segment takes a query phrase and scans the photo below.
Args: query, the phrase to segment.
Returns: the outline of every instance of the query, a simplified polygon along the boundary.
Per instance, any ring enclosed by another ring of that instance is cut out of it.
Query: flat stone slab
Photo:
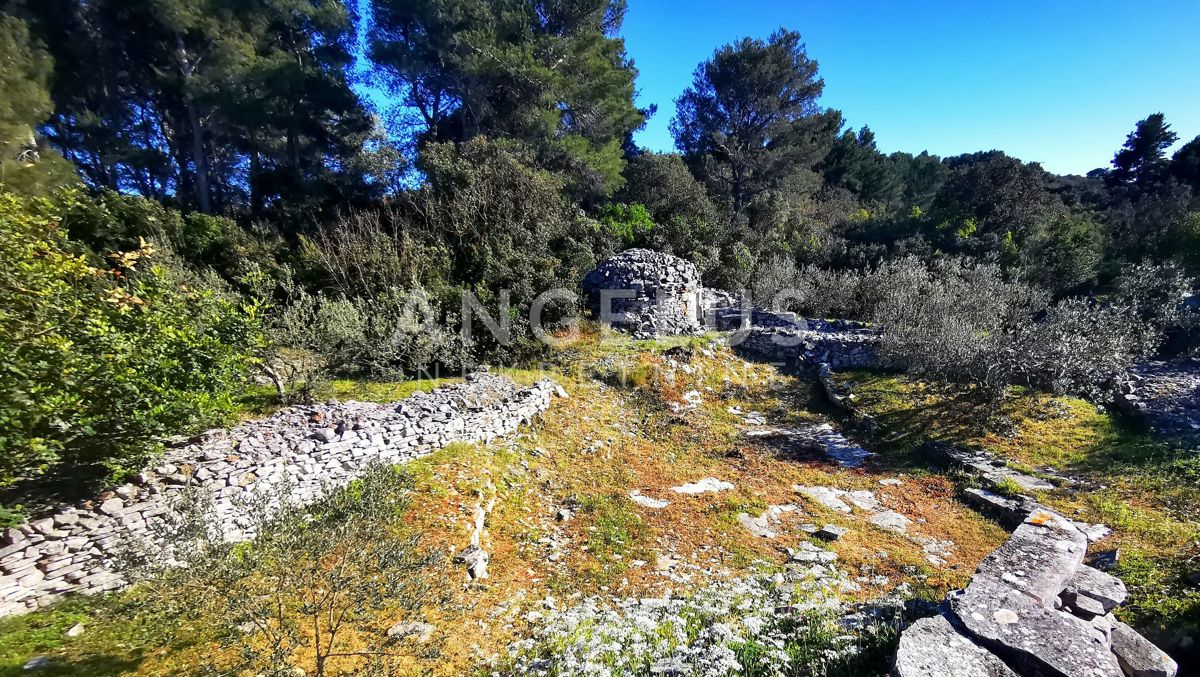
[[[958,632],[943,615],[918,620],[906,629],[901,636],[894,667],[895,677],[1018,677],[1001,659]]]
[[[1082,565],[1068,583],[1063,595],[1065,599],[1078,596],[1084,596],[1096,601],[1104,608],[1102,613],[1107,613],[1123,603],[1127,597],[1127,590],[1125,584],[1119,579],[1092,567],[1086,565]]]
[[[747,513],[739,513],[737,517],[740,524],[756,536],[769,539],[777,536],[776,527],[779,522],[780,515],[798,510],[797,506],[790,504],[783,505],[772,505],[760,515],[755,517]]]
[[[745,433],[747,437],[764,439],[770,441],[777,447],[809,450],[818,449],[840,466],[850,468],[857,468],[868,458],[874,455],[835,430],[829,423],[822,423],[793,428],[765,428],[752,430]]]
[[[791,551],[790,555],[792,560],[798,562],[807,562],[830,563],[838,559],[837,553],[820,548],[807,541],[801,541],[795,550]]]
[[[1121,667],[1129,677],[1175,677],[1178,671],[1177,663],[1168,655],[1127,625],[1119,621],[1114,621],[1111,633],[1111,648]]]
[[[638,490],[633,490],[628,493],[630,499],[635,503],[644,507],[652,509],[663,509],[670,505],[670,501],[652,498],[643,494]]]
[[[907,517],[893,510],[883,510],[872,515],[870,519],[871,523],[883,529],[906,535],[908,526],[912,522]]]
[[[1007,541],[983,559],[977,570],[979,574],[989,575],[1026,594],[1044,606],[1050,607],[1082,565],[1087,546],[1087,538],[1063,517],[1047,511],[1040,511],[1031,514],[1013,533]]]
[[[1065,612],[1043,606],[1026,594],[989,575],[977,574],[964,592],[950,599],[951,609],[974,639],[1020,671],[1052,677],[1125,677],[1116,658],[1098,633],[1093,632],[1090,624]]]
[[[771,539],[776,537],[779,534],[772,528],[773,526],[768,519],[766,513],[756,517],[744,512],[737,515],[737,519],[740,524],[754,535],[761,538]]]
[[[961,449],[945,443],[935,443],[930,446],[950,460],[981,476],[986,482],[993,485],[1006,481],[1014,482],[1025,491],[1048,491],[1054,489],[1055,485],[1041,478],[1017,471],[1007,466],[1003,460],[982,451]]]
[[[696,482],[690,483],[675,487],[671,489],[674,493],[693,495],[712,492],[713,493],[734,489],[734,484],[711,477],[706,477]]]
[[[847,492],[829,487],[817,486],[793,485],[793,490],[827,508],[844,513],[852,513],[852,508],[843,499]]]

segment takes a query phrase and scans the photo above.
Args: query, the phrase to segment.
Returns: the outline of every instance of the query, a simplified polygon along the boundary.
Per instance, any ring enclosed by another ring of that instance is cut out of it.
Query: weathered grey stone
[[[1084,596],[1092,599],[1102,605],[1103,610],[1100,615],[1107,613],[1116,607],[1124,603],[1127,597],[1127,590],[1125,584],[1119,579],[1092,567],[1082,565],[1068,583],[1064,593],[1064,599],[1073,598],[1077,596]]]
[[[943,615],[918,620],[906,629],[901,636],[894,666],[896,677],[1018,677],[998,657],[958,632]]]
[[[1178,671],[1177,663],[1168,655],[1127,625],[1119,621],[1114,621],[1111,633],[1111,648],[1125,674],[1129,677],[1175,677]]]
[[[987,574],[976,574],[964,592],[950,599],[951,609],[967,631],[977,641],[1020,671],[1055,677],[1123,677],[1116,659],[1105,644],[1092,632],[1088,623],[1069,614],[1045,606],[1026,594]]]
[[[1086,538],[1067,520],[1049,511],[1039,511],[1032,514],[1017,528],[1006,542],[982,560],[977,570],[981,574],[989,575],[1027,594],[1045,606],[1050,607],[1082,564],[1087,545]]]
[[[1072,593],[1064,592],[1062,596],[1063,605],[1067,608],[1074,614],[1085,620],[1091,620],[1096,617],[1105,615],[1107,610],[1103,604],[1099,601],[1089,597]]]
[[[147,472],[143,486],[125,485],[104,496],[104,502],[62,508],[32,523],[4,532],[5,544],[0,551],[0,615],[24,612],[47,605],[64,592],[78,591],[90,594],[122,586],[122,580],[107,569],[118,549],[140,538],[154,539],[153,527],[168,513],[175,496],[188,485],[210,492],[225,538],[236,540],[251,538],[254,521],[246,512],[250,507],[243,502],[257,486],[280,484],[294,500],[306,502],[319,498],[327,488],[354,480],[375,464],[413,458],[452,441],[484,441],[514,429],[548,407],[555,390],[550,380],[522,390],[506,378],[487,374],[471,374],[464,383],[409,397],[401,406],[356,402],[284,409],[263,420],[246,422],[228,431],[213,431],[170,448],[154,473]],[[390,440],[381,434],[391,426],[404,431],[405,437]],[[473,576],[486,576],[486,562],[472,562]],[[332,441],[318,445],[312,435],[322,429]],[[406,411],[422,412],[416,421]],[[418,438],[429,440],[425,445],[412,444]]]
[[[113,497],[100,504],[98,510],[102,513],[111,516],[115,516],[120,514],[124,507],[124,502],[122,499]]]
[[[391,626],[386,632],[387,637],[394,641],[400,641],[411,637],[421,643],[425,643],[429,641],[436,629],[433,625],[423,622],[403,622]]]

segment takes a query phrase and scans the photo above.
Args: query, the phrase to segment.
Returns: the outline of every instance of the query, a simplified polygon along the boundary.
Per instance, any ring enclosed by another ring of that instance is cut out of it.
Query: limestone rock
[[[1178,671],[1178,665],[1168,655],[1127,625],[1115,620],[1111,633],[1111,648],[1127,677],[1175,677]]]
[[[1078,596],[1083,596],[1094,600],[1102,606],[1103,611],[1098,615],[1102,615],[1123,604],[1127,597],[1126,585],[1119,579],[1092,567],[1083,564],[1068,583],[1063,595],[1065,600],[1069,602]]]
[[[403,622],[391,626],[386,632],[387,637],[394,641],[398,641],[413,637],[420,643],[425,643],[429,641],[436,629],[433,625],[423,622]]]
[[[628,495],[633,502],[644,507],[652,509],[660,509],[665,508],[671,503],[666,500],[656,499],[644,495],[638,490],[631,490]]]
[[[1090,624],[1071,615],[1040,604],[1028,595],[987,574],[977,574],[964,592],[950,600],[951,609],[974,639],[1021,671],[1053,677],[1124,677],[1121,669],[1111,651],[1091,630]]]
[[[730,490],[734,489],[734,484],[711,477],[706,477],[697,482],[689,483],[674,487],[671,489],[674,493],[693,495],[712,492],[714,493],[726,490]]]
[[[771,527],[768,521],[767,512],[760,516],[754,517],[744,512],[737,515],[738,522],[755,536],[769,539],[774,538],[778,535]]]
[[[943,615],[920,619],[906,629],[900,638],[894,674],[898,677],[1018,677],[1015,673],[993,654],[958,632]]]
[[[1045,606],[1050,607],[1081,566],[1087,547],[1086,537],[1062,517],[1047,511],[1040,511],[1031,514],[1013,533],[1007,541],[983,559],[978,568],[979,573],[989,575],[1027,594]]]

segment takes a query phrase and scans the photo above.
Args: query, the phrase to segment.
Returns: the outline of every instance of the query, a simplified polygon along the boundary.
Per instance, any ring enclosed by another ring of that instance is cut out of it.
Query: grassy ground
[[[1179,651],[1192,654],[1184,637],[1196,637],[1200,629],[1200,588],[1186,580],[1200,568],[1200,455],[1162,442],[1133,422],[1078,399],[1032,393],[1018,389],[997,409],[980,406],[965,393],[895,375],[853,371],[839,376],[856,395],[855,403],[876,417],[890,453],[899,459],[919,459],[919,446],[930,438],[989,450],[1024,471],[1063,471],[1083,481],[1075,489],[1061,488],[1037,497],[1072,518],[1109,525],[1115,533],[1107,540],[1090,548],[1092,553],[1118,547],[1121,557],[1115,572],[1130,587],[1131,600],[1118,614]]]
[[[404,521],[426,549],[449,555],[467,545],[476,506],[494,501],[481,545],[491,553],[490,579],[471,583],[449,556],[429,565],[430,601],[416,609],[387,605],[355,621],[343,637],[352,650],[376,647],[385,629],[395,622],[421,620],[437,627],[429,641],[384,644],[392,674],[460,675],[486,671],[514,641],[528,635],[547,597],[567,603],[582,596],[647,597],[667,595],[764,566],[781,568],[788,556],[781,549],[807,537],[796,528],[801,521],[847,526],[851,532],[827,547],[839,553],[838,567],[862,585],[847,598],[869,601],[903,586],[913,594],[935,599],[966,581],[980,558],[1006,538],[1002,528],[958,503],[952,481],[884,456],[855,470],[842,469],[816,454],[786,454],[743,438],[744,422],[728,409],[763,412],[772,424],[784,426],[818,419],[825,410],[810,381],[782,375],[769,366],[745,363],[724,349],[712,350],[708,338],[641,343],[619,338],[602,344],[593,336],[555,354],[546,365],[504,372],[525,384],[549,373],[568,391],[530,428],[512,438],[487,445],[454,445],[405,466],[412,479]],[[231,640],[222,619],[180,603],[177,609],[136,589],[102,599],[67,603],[21,618],[0,621],[0,675],[15,674],[34,655],[48,656],[67,674],[173,674],[231,658],[248,639]],[[858,517],[821,509],[792,490],[794,484],[873,490],[884,505],[913,519],[908,537],[885,531]],[[736,515],[782,504],[797,504],[774,541],[754,537],[738,523]],[[342,385],[338,398],[391,399],[435,384]],[[733,483],[734,490],[688,497],[671,492],[669,488],[710,476]],[[944,564],[932,564],[922,548],[921,537],[953,541]],[[334,660],[328,674],[365,672],[373,662],[359,657]],[[672,502],[662,510],[645,509],[628,498],[631,489]],[[655,571],[660,556],[675,558],[686,586]],[[312,675],[312,648],[299,648],[292,657]],[[66,630],[79,622],[88,628],[81,636],[66,637]],[[694,410],[683,405],[691,390],[701,397]],[[881,487],[878,480],[899,477],[902,485]],[[565,522],[555,518],[564,506],[575,514]]]
[[[368,402],[389,402],[401,400],[419,392],[427,392],[441,386],[462,381],[460,378],[440,378],[402,381],[370,381],[346,379],[336,379],[319,385],[312,397],[318,401],[322,401],[332,398],[340,400],[354,400]],[[243,420],[264,417],[281,408],[276,391],[272,386],[259,384],[247,388],[238,401],[239,409],[238,418]]]

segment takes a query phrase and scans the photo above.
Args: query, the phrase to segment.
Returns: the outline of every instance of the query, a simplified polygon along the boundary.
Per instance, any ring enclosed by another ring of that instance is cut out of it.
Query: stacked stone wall
[[[470,374],[465,383],[444,387],[390,404],[351,402],[286,408],[267,418],[224,430],[209,431],[187,444],[172,449],[132,482],[77,505],[63,506],[4,533],[0,548],[0,615],[13,615],[44,606],[71,592],[93,593],[120,587],[123,581],[113,567],[122,549],[138,539],[153,539],[185,490],[202,490],[210,497],[223,534],[229,540],[248,540],[260,496],[284,494],[303,505],[317,499],[330,488],[347,484],[377,464],[400,464],[451,443],[484,441],[511,432],[547,409],[556,387],[550,380],[520,389],[508,379],[486,373]]]

